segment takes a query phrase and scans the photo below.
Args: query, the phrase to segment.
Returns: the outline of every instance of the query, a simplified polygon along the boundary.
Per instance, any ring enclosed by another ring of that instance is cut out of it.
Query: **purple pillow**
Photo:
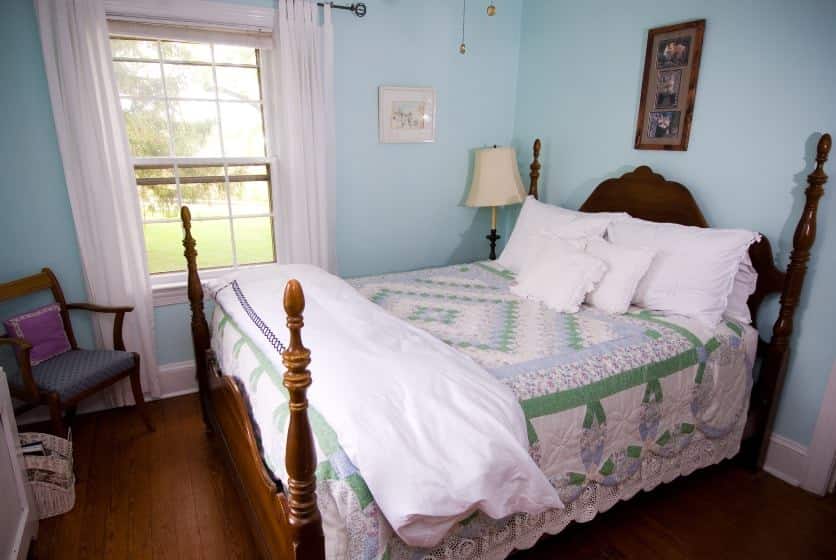
[[[25,339],[32,347],[30,354],[30,361],[33,366],[70,350],[71,346],[65,331],[60,312],[60,305],[54,303],[17,316],[10,318],[3,323],[6,329],[8,336]]]

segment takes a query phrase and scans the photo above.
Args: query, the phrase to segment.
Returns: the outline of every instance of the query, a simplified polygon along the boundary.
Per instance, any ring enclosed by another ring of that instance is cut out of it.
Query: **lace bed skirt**
[[[549,510],[537,516],[520,514],[501,520],[494,520],[481,514],[444,539],[438,547],[430,550],[409,547],[396,536],[374,503],[366,508],[361,507],[354,492],[343,482],[320,483],[318,491],[326,538],[326,556],[330,559],[447,560],[502,560],[514,551],[532,548],[545,534],[556,535],[572,522],[588,522],[599,513],[607,511],[620,500],[630,499],[641,490],[650,491],[657,486],[734,456],[739,450],[746,419],[745,413],[737,418],[732,430],[722,437],[711,438],[699,431],[679,452],[665,456],[648,453],[642,459],[640,469],[619,484],[606,485],[595,482],[588,482],[574,500],[565,502],[565,508]]]

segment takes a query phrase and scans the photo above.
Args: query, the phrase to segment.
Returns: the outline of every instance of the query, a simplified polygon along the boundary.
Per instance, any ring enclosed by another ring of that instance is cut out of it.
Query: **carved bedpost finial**
[[[539,158],[541,147],[541,142],[539,138],[537,138],[534,143],[533,148],[533,160],[530,166],[530,184],[529,195],[534,196],[535,200],[539,198],[538,193],[538,183],[541,166],[539,162]]]
[[[290,415],[286,449],[286,468],[288,476],[288,492],[289,522],[294,531],[294,547],[303,541],[307,547],[312,542],[323,542],[321,520],[316,498],[316,455],[312,433],[307,413],[308,405],[306,392],[312,381],[310,372],[307,368],[310,363],[310,352],[302,343],[301,330],[304,325],[302,313],[305,306],[304,295],[300,283],[293,278],[286,284],[283,301],[290,337],[287,349],[282,353],[282,360],[286,370],[283,383],[288,390]],[[321,547],[324,558],[324,544],[315,551],[305,550],[305,558],[319,556]]]
[[[771,432],[775,408],[769,405],[777,399],[783,387],[789,356],[789,345],[794,327],[794,316],[799,303],[812,247],[816,238],[817,214],[819,202],[824,193],[824,185],[828,179],[823,167],[828,158],[832,142],[829,134],[823,134],[817,145],[816,167],[808,176],[808,186],[805,191],[805,204],[801,216],[794,232],[793,245],[781,295],[779,313],[773,327],[772,338],[760,372],[760,377],[763,381],[758,385],[757,403],[770,410],[769,416],[764,427],[757,462],[758,467],[763,465],[768,446],[767,439]]]
[[[829,153],[830,152],[832,143],[831,136],[829,133],[824,133],[819,140],[817,147],[817,161],[820,165],[827,161]]]

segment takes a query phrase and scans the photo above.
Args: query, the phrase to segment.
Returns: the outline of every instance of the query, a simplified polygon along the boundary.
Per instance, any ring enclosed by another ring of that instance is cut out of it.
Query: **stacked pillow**
[[[743,230],[703,228],[631,219],[608,225],[608,237],[614,243],[633,247],[642,246],[654,249],[658,252],[647,273],[638,286],[632,302],[642,307],[694,317],[712,328],[719,323],[728,306],[738,272],[744,264],[750,245],[759,239],[759,234]],[[742,279],[737,298],[744,298],[742,308],[751,292],[745,293],[749,285],[753,285],[752,276]],[[735,302],[735,314],[741,314],[740,303]]]
[[[579,240],[584,240],[595,237],[603,237],[609,224],[615,220],[630,219],[627,213],[601,213],[595,214],[573,211],[540,202],[532,196],[528,196],[523,205],[513,232],[497,262],[501,265],[519,273],[524,265],[540,247],[538,237],[543,236]]]
[[[634,219],[623,213],[581,213],[545,204],[529,197],[524,204],[515,228],[498,263],[517,272],[517,283],[511,290],[518,295],[539,300],[557,311],[575,313],[583,302],[610,313],[625,313],[632,303],[646,308],[694,317],[711,327],[716,327],[723,315],[747,323],[751,321],[746,301],[754,291],[757,277],[748,255],[748,247],[760,238],[758,234],[743,230],[724,230],[692,227]]]

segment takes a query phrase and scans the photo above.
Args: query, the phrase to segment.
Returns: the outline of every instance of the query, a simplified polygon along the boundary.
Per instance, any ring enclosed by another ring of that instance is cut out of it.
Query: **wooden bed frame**
[[[209,431],[217,435],[244,504],[254,536],[264,558],[319,560],[325,557],[322,523],[316,500],[316,454],[307,412],[306,389],[311,384],[310,351],[303,346],[301,336],[304,297],[300,283],[292,279],[285,288],[284,301],[290,338],[282,361],[287,370],[283,378],[290,395],[290,419],[286,449],[286,485],[274,478],[264,463],[259,431],[252,419],[247,395],[233,378],[221,374],[210,348],[210,333],[203,306],[203,291],[198,271],[196,244],[191,232],[191,217],[188,207],[182,207],[181,216],[185,234],[183,243],[188,270],[188,295],[192,314],[191,323],[198,385],[204,420]],[[769,241],[764,237],[750,248],[751,260],[758,273],[757,288],[748,303],[754,319],[766,295],[780,293],[780,309],[769,343],[761,339],[758,346],[760,368],[753,388],[740,459],[746,464],[756,469],[762,466],[786,373],[794,320],[816,231],[816,213],[827,177],[823,169],[831,147],[831,136],[825,133],[818,142],[815,169],[808,177],[805,205],[795,230],[789,266],[785,272],[776,267]],[[641,166],[625,175],[601,182],[579,209],[590,212],[625,211],[637,218],[703,227],[708,225],[694,198],[684,185],[669,181],[646,166]],[[533,161],[530,167],[530,194],[538,197],[540,139],[533,146]]]

